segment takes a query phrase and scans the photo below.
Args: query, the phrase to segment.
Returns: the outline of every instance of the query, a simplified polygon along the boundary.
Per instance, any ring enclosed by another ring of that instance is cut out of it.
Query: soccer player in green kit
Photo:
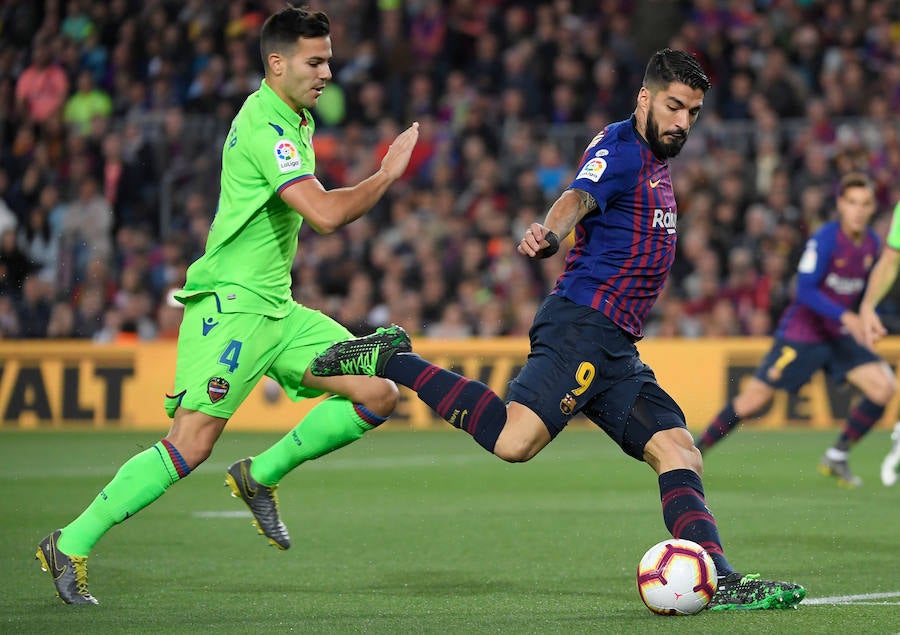
[[[894,209],[889,231],[886,237],[886,245],[871,272],[865,292],[860,303],[859,312],[867,346],[872,349],[879,340],[888,333],[875,309],[892,288],[900,271],[900,200],[898,200]],[[891,436],[893,441],[891,449],[882,462],[880,474],[884,486],[892,486],[897,483],[900,466],[900,422],[896,422]]]
[[[304,219],[319,233],[330,233],[364,215],[405,170],[418,136],[417,122],[396,137],[377,172],[353,187],[325,190],[314,175],[315,158],[311,142],[315,124],[309,112],[332,76],[329,64],[332,54],[329,19],[324,13],[289,7],[271,16],[261,29],[260,46],[266,73],[259,90],[248,97],[235,119],[224,143],[220,200],[203,256],[190,266],[185,287],[176,297],[186,306],[179,336],[175,388],[164,404],[173,424],[164,439],[128,460],[81,515],[40,542],[36,557],[53,578],[58,596],[67,604],[97,604],[87,587],[87,556],[97,541],[114,525],[137,513],[203,462],[231,416],[263,375],[275,378],[293,400],[330,393],[285,437],[257,456],[238,461],[227,469],[226,484],[249,506],[259,531],[281,550],[290,547],[290,537],[279,516],[276,489],[281,478],[298,465],[350,443],[384,421],[395,409],[399,391],[393,381],[372,377],[314,377],[308,370],[311,360],[335,341],[348,339],[352,335],[331,318],[294,302],[291,295],[291,266],[298,247],[298,232]],[[381,330],[386,340],[406,338],[399,326]]]

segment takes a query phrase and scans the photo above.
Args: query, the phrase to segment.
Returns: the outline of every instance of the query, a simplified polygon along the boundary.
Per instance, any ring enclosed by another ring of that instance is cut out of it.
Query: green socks
[[[123,521],[160,497],[169,486],[190,473],[190,469],[176,449],[171,443],[164,439],[124,463],[113,479],[101,491],[83,513],[63,529],[58,544],[60,551],[71,556],[87,556],[98,540],[114,525]]]
[[[176,448],[168,440],[164,439],[128,460],[81,515],[62,529],[58,545],[62,552],[71,556],[87,556],[99,539],[114,525],[132,516],[161,496],[167,488],[190,473],[190,469]],[[359,404],[354,404],[345,398],[334,396],[318,404],[292,431],[271,447],[253,459],[250,473],[258,482],[269,486],[277,484],[285,474],[305,461],[317,458],[352,442],[385,420]]]
[[[333,396],[320,403],[290,432],[272,446],[254,458],[250,467],[251,476],[260,483],[267,486],[274,486],[289,472],[303,462],[317,458],[357,440],[366,432],[386,420],[359,404],[355,404],[343,397]]]

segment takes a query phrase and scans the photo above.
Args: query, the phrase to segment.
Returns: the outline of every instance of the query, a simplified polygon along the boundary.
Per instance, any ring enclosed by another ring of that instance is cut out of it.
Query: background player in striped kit
[[[822,457],[818,468],[823,474],[835,477],[843,487],[857,487],[862,481],[850,471],[847,458],[850,448],[877,423],[896,390],[896,380],[886,363],[871,349],[862,320],[855,310],[863,294],[868,276],[879,252],[879,238],[868,225],[876,208],[874,186],[865,174],[849,173],[840,180],[837,198],[838,218],[822,226],[808,241],[798,266],[796,299],[786,308],[779,323],[771,349],[739,394],[724,407],[697,442],[698,448],[705,452],[732,431],[741,420],[757,413],[771,400],[777,388],[794,392],[807,383],[817,370],[823,369],[836,381],[846,381],[861,390],[864,397],[855,404],[839,437]]]
[[[721,580],[711,607],[754,609],[793,607],[804,598],[805,590],[797,584],[761,580],[735,572],[724,556],[715,519],[706,505],[701,477],[702,457],[694,446],[681,409],[659,385],[652,370],[641,361],[635,343],[643,334],[643,323],[664,284],[675,256],[677,210],[667,161],[678,154],[699,114],[710,82],[697,61],[687,52],[664,49],[654,54],[648,64],[632,118],[609,125],[588,144],[575,179],[551,207],[543,223],[532,223],[517,246],[520,254],[537,259],[556,252],[560,238],[574,231],[575,241],[567,256],[565,270],[537,313],[530,331],[531,351],[521,372],[510,384],[507,405],[488,386],[439,367],[412,353],[399,352],[379,334],[338,343],[313,361],[311,372],[323,375],[359,374],[384,376],[412,389],[445,420],[470,434],[483,448],[510,463],[530,460],[562,430],[574,414],[582,411],[633,458],[647,462],[657,474],[664,521],[674,537],[690,539],[702,545],[714,559]]]

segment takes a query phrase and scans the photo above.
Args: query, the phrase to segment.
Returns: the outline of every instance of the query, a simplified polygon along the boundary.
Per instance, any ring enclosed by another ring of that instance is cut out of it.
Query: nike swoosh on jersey
[[[654,189],[658,186],[661,181],[661,179],[656,179],[658,180],[654,181],[651,179],[649,182],[650,187]]]

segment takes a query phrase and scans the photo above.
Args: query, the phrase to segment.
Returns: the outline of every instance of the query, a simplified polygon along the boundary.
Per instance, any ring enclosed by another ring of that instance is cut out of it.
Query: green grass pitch
[[[635,588],[635,568],[645,549],[668,535],[661,519],[656,479],[649,468],[623,455],[600,431],[570,428],[530,463],[510,466],[486,454],[463,433],[384,430],[291,473],[280,487],[282,509],[294,546],[281,553],[256,534],[242,504],[223,487],[224,468],[233,460],[259,452],[279,435],[225,432],[209,461],[157,502],[104,537],[90,557],[90,590],[102,601],[99,607],[66,607],[54,595],[51,581],[33,558],[38,540],[79,513],[125,459],[159,439],[159,433],[0,432],[0,567],[5,585],[0,601],[0,632],[9,633],[658,633],[897,633],[900,626],[900,487],[884,488],[877,470],[890,441],[885,430],[874,431],[853,453],[851,466],[865,479],[863,488],[847,492],[816,472],[815,464],[835,432],[740,432],[709,453],[706,463],[707,502],[716,515],[728,557],[741,570],[804,583],[809,599],[796,611],[709,613],[691,617],[657,617],[644,608]]]

